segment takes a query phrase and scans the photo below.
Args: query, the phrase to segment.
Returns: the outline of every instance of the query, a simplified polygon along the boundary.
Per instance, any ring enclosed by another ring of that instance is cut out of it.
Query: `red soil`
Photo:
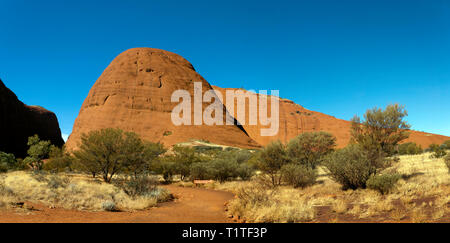
[[[196,188],[185,188],[174,186],[163,186],[172,192],[176,197],[175,201],[161,204],[157,207],[142,211],[132,212],[91,212],[60,209],[61,208],[51,209],[43,205],[32,204],[34,209],[26,213],[20,213],[11,211],[0,211],[0,222],[3,223],[231,223],[225,213],[225,203],[234,197],[232,193]]]

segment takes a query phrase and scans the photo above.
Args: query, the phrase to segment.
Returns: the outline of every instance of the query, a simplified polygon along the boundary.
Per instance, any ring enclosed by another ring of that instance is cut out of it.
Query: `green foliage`
[[[283,166],[289,163],[289,159],[286,152],[285,147],[280,141],[276,141],[271,143],[264,148],[258,155],[259,160],[257,165],[260,170],[270,176],[273,186],[281,185],[281,176],[279,172]]]
[[[361,145],[364,149],[370,153],[369,156],[377,157],[382,153],[386,156],[390,156],[395,153],[395,149],[400,142],[408,138],[410,133],[407,131],[411,126],[403,119],[408,115],[404,107],[397,104],[387,106],[385,110],[374,108],[365,113],[363,122],[357,115],[352,120],[352,141]]]
[[[186,179],[190,176],[191,166],[192,164],[197,162],[201,162],[201,159],[199,155],[195,150],[194,148],[178,146],[173,147],[173,154],[169,156],[166,157],[166,160],[173,163],[175,166],[175,173],[181,175],[181,180],[185,180]]]
[[[398,154],[401,155],[414,155],[423,153],[423,150],[421,146],[413,142],[410,142],[406,143],[398,145]]]
[[[213,179],[211,174],[211,168],[209,165],[209,163],[203,162],[192,163],[190,170],[192,180],[204,180]]]
[[[226,157],[220,157],[213,160],[210,165],[211,169],[211,174],[215,180],[217,180],[222,183],[226,181],[231,178],[235,178],[237,175],[237,169],[239,168],[239,164],[234,160]]]
[[[223,151],[223,148],[221,147],[213,146],[200,145],[192,147],[194,148],[195,152],[199,153],[203,153],[219,151]]]
[[[115,182],[115,185],[124,190],[128,195],[133,197],[144,196],[150,196],[154,190],[156,190],[159,183],[158,178],[154,176],[139,174],[140,175],[130,177],[128,180],[120,181]]]
[[[366,183],[369,178],[377,173],[377,169],[378,162],[371,161],[371,157],[365,149],[358,145],[349,145],[348,147],[334,152],[326,156],[323,163],[330,173],[332,179],[341,184],[344,190],[349,189],[366,188]]]
[[[70,153],[66,152],[65,151],[65,147],[61,149],[55,146],[51,146],[50,155],[50,159],[43,165],[43,169],[47,171],[55,172],[62,172],[73,171],[74,169],[74,163],[75,159]]]
[[[177,171],[177,165],[176,163],[171,161],[170,158],[166,157],[158,161],[153,167],[155,172],[163,175],[163,180],[164,178],[165,183],[171,183],[173,180],[173,176],[176,175]]]
[[[32,168],[35,170],[41,170],[43,166],[43,161],[48,158],[51,150],[51,142],[49,141],[42,141],[40,140],[38,135],[33,135],[35,136],[29,137],[27,145],[29,146],[29,148],[27,152],[29,156],[25,158],[24,161],[26,163]]]
[[[447,154],[446,150],[441,147],[436,147],[438,148],[433,148],[433,152],[431,156],[433,158],[442,158],[447,155]]]
[[[255,173],[255,170],[253,166],[248,163],[241,163],[237,169],[236,172],[236,176],[240,178],[244,181],[247,181],[251,179]]]
[[[444,142],[441,146],[442,148],[446,150],[450,150],[450,140],[448,140]]]
[[[450,174],[450,152],[444,159],[444,163],[445,163],[449,171]]]
[[[387,194],[394,188],[396,183],[402,178],[401,175],[397,174],[384,174],[382,175],[372,175],[367,181],[367,187],[370,189],[376,190],[382,194]]]
[[[315,132],[311,133],[304,133],[293,139],[288,143],[287,148],[287,154],[289,158],[292,162],[310,167],[314,169],[320,164],[320,161],[324,156],[333,151],[336,144],[336,138],[332,135],[326,132]]]
[[[427,151],[430,152],[435,152],[439,150],[440,150],[440,146],[437,144],[432,144],[428,147]]]
[[[82,135],[81,139],[80,150],[73,152],[80,169],[90,173],[94,176],[99,173],[105,182],[110,183],[114,175],[121,172],[126,173],[132,173],[136,176],[150,168],[151,164],[155,158],[165,151],[161,144],[144,143],[137,134],[130,132],[124,132],[119,129],[108,128],[88,133]]]
[[[0,151],[0,173],[2,173],[6,172],[10,169],[16,168],[17,166],[17,162],[14,155],[12,154],[8,154]]]
[[[311,185],[315,184],[317,177],[317,171],[309,166],[300,164],[296,164],[292,163],[290,164],[284,165],[281,170],[283,176],[283,180],[289,185],[293,186],[295,188],[300,188],[298,187],[304,188]]]

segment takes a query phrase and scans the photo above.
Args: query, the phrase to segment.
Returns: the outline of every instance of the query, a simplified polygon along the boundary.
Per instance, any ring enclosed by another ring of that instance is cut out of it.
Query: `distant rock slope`
[[[15,154],[17,158],[26,156],[28,137],[32,136],[36,134],[43,140],[50,140],[54,145],[61,146],[64,144],[56,115],[52,112],[38,106],[28,106],[22,103],[12,91],[6,87],[0,79],[0,151]]]
[[[203,86],[203,93],[211,88],[210,84],[200,75],[196,72],[191,63],[178,55],[167,51],[150,48],[136,48],[125,51],[113,60],[93,86],[83,104],[74,125],[72,133],[67,142],[67,149],[74,150],[78,148],[80,140],[82,134],[95,130],[106,128],[119,128],[126,131],[133,131],[140,135],[142,139],[155,142],[161,142],[168,146],[194,139],[205,140],[218,144],[251,148],[256,148],[260,146],[248,136],[242,127],[236,126],[217,125],[213,126],[202,125],[198,126],[190,125],[175,126],[171,119],[171,112],[177,104],[171,102],[172,93],[177,90],[187,90],[193,97],[194,82],[201,82]],[[235,119],[229,116],[224,104],[220,104],[225,119]],[[210,104],[205,103],[203,110]]]
[[[307,132],[324,131],[332,133],[337,139],[338,147],[345,147],[349,142],[351,136],[350,132],[351,122],[333,117],[322,113],[308,110],[292,101],[285,99],[280,99],[279,103],[280,105],[280,126],[278,135],[270,137],[264,137],[260,135],[261,128],[266,128],[269,126],[263,126],[259,123],[256,125],[242,125],[251,138],[263,146],[275,140],[279,140],[285,143],[302,133]],[[410,137],[407,141],[416,143],[420,145],[424,148],[428,148],[432,143],[441,144],[445,141],[450,140],[450,137],[439,135],[415,131],[411,131]],[[232,88],[222,88],[214,86],[212,87],[217,91],[223,94],[223,102],[226,106],[231,105],[226,102],[226,90],[237,90]],[[246,106],[246,117],[248,117],[249,105],[247,101]],[[230,114],[239,119],[235,111],[235,114]]]

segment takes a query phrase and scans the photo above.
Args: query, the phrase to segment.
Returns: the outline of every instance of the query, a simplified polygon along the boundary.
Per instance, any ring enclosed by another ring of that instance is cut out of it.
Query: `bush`
[[[447,153],[444,149],[440,148],[437,149],[436,148],[431,156],[433,158],[442,158],[447,155]]]
[[[387,106],[385,110],[374,108],[365,113],[363,122],[357,115],[352,120],[352,126],[351,130],[352,136],[352,141],[361,145],[365,150],[369,152],[369,156],[377,157],[381,153],[387,156],[391,156],[395,153],[395,149],[400,142],[408,138],[410,133],[407,130],[411,127],[407,122],[403,120],[408,114],[404,107],[397,104]]]
[[[377,173],[377,165],[380,163],[372,161],[368,152],[358,145],[349,145],[348,147],[338,150],[327,156],[324,160],[324,164],[330,173],[332,179],[341,184],[344,190],[349,189],[366,188],[366,183],[369,178]]]
[[[398,154],[401,155],[414,155],[423,153],[423,150],[421,146],[413,142],[407,142],[409,143],[400,144],[398,147]]]
[[[8,169],[12,169],[17,167],[17,162],[14,155],[12,154],[5,153],[0,151],[0,173],[3,173],[8,171]]]
[[[236,175],[242,179],[242,180],[246,181],[250,180],[253,176],[255,172],[254,167],[247,163],[242,163],[242,165],[241,163],[237,169],[236,174]]]
[[[50,171],[55,173],[60,172],[72,171],[73,170],[75,158],[73,157],[68,153],[64,151],[64,147],[63,149],[57,148],[59,147],[52,146],[50,153],[50,159],[43,165],[43,169],[47,171]]]
[[[157,177],[153,176],[141,175],[137,175],[139,176],[133,176],[128,180],[126,180],[122,182],[117,182],[115,183],[118,187],[123,189],[125,193],[132,197],[145,196],[150,196],[153,191],[157,189],[157,185],[159,184]]]
[[[191,165],[191,171],[190,169],[191,179],[194,180],[204,180],[211,179],[213,178],[211,174],[211,169],[208,163],[202,162],[198,162]]]
[[[163,159],[162,159],[155,165],[154,169],[158,174],[162,174],[164,179],[165,183],[172,183],[173,179],[173,177],[177,172],[177,165],[166,158]]]
[[[181,176],[181,180],[183,180],[189,177],[190,176],[191,166],[192,164],[197,162],[201,162],[200,156],[199,155],[195,150],[194,148],[185,147],[179,146],[175,146],[173,149],[173,155],[165,157],[166,160],[171,162],[174,163],[176,169],[175,173],[180,174]]]
[[[222,183],[230,179],[231,178],[235,178],[237,175],[237,170],[239,166],[237,162],[233,160],[231,160],[225,157],[221,157],[223,158],[217,158],[212,161],[210,167],[211,165],[211,173],[214,179]]]
[[[107,201],[102,204],[102,207],[104,211],[113,212],[118,211],[117,207],[116,206],[115,202],[111,201]]]
[[[280,170],[282,171],[283,179],[287,184],[292,186],[295,188],[300,188],[298,187],[304,188],[311,185],[315,184],[317,178],[317,174],[316,170],[312,168],[305,165],[295,164],[290,164],[283,166],[284,167]]]
[[[283,166],[289,163],[289,159],[286,152],[285,147],[280,141],[276,141],[269,144],[260,152],[258,156],[259,160],[257,164],[258,168],[259,169],[266,174],[269,175],[272,181],[272,186],[276,186],[281,184],[281,178],[280,171]]]
[[[51,150],[52,146],[50,141],[41,141],[38,135],[34,135],[34,136],[28,138],[28,142],[27,144],[29,147],[28,152],[27,150],[28,156],[24,160],[29,166],[35,170],[41,170],[43,166],[43,160],[48,158]]]
[[[336,144],[336,138],[332,135],[326,132],[314,132],[312,133],[304,133],[293,139],[288,143],[286,151],[289,158],[292,162],[310,167],[314,169],[319,165],[321,159],[327,154],[333,151]]]
[[[371,176],[367,182],[367,186],[369,189],[376,190],[382,194],[388,194],[395,186],[395,185],[402,176],[398,174],[382,174],[384,175],[379,175]]]
[[[449,171],[450,174],[450,152],[444,159],[444,161]]]
[[[80,168],[85,171],[90,173],[95,177],[97,173],[101,174],[105,182],[110,183],[113,177],[120,172],[127,172],[136,175],[143,172],[149,168],[154,159],[164,152],[164,148],[160,144],[144,143],[136,133],[128,132],[124,132],[119,129],[114,129],[108,128],[82,135],[80,149],[74,153]]]

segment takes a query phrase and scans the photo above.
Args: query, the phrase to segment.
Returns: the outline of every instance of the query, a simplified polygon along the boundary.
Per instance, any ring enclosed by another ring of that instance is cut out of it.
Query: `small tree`
[[[317,176],[317,170],[314,169],[309,166],[300,164],[296,164],[292,163],[286,165],[282,167],[283,180],[289,185],[291,185],[295,188],[300,188],[298,187],[304,188],[308,186],[312,185],[316,182]]]
[[[406,143],[398,145],[398,154],[401,155],[414,155],[423,153],[423,150],[421,146],[413,142],[408,142],[410,143]]]
[[[276,141],[271,143],[264,148],[259,154],[258,168],[265,173],[270,176],[273,186],[276,186],[281,184],[282,177],[280,171],[284,165],[290,163],[286,152],[285,147],[280,141]]]
[[[29,137],[27,145],[29,146],[29,148],[27,152],[28,153],[28,157],[24,158],[24,162],[28,164],[32,169],[40,171],[42,168],[44,163],[43,160],[48,158],[51,150],[51,142],[49,141],[42,141],[40,140],[38,135],[33,135],[35,136]]]
[[[16,167],[17,162],[14,155],[12,154],[5,153],[0,151],[0,172],[7,172],[8,170]]]
[[[74,168],[74,157],[69,153],[65,151],[65,147],[61,148],[55,146],[51,146],[48,162],[43,165],[43,169],[47,171],[59,172],[63,172],[67,170],[72,171]]]
[[[196,152],[194,148],[178,146],[173,147],[173,155],[169,156],[167,159],[175,164],[177,173],[181,175],[181,180],[184,180],[190,176],[191,166],[192,164],[197,162],[201,162],[201,160],[199,156]]]
[[[341,184],[344,190],[349,189],[366,188],[367,180],[372,176],[377,174],[378,166],[380,163],[373,162],[371,157],[366,149],[365,149],[359,145],[352,145],[346,146],[346,148],[338,150],[325,157],[324,161],[324,165],[330,173],[332,179]]]
[[[381,152],[387,156],[390,156],[394,154],[396,146],[402,141],[408,138],[410,133],[407,131],[411,126],[403,119],[408,115],[404,107],[397,104],[387,106],[385,110],[374,108],[366,112],[363,121],[356,115],[352,120],[352,126],[351,130],[352,136],[352,141],[361,145],[366,150],[370,152],[372,156],[378,156]]]
[[[103,180],[109,184],[115,175],[120,172],[132,172],[136,176],[145,167],[148,162],[148,158],[146,156],[146,147],[136,133],[128,132],[124,132],[119,129],[108,128],[88,133],[82,135],[81,140],[80,149],[74,152],[74,156],[75,156],[82,169],[90,173],[94,176],[98,173],[102,174]]]
[[[336,144],[336,138],[329,133],[325,132],[315,132],[311,133],[304,133],[293,139],[288,143],[287,148],[287,154],[289,158],[292,162],[306,166],[315,169],[318,164],[319,164],[322,157],[333,151]]]

